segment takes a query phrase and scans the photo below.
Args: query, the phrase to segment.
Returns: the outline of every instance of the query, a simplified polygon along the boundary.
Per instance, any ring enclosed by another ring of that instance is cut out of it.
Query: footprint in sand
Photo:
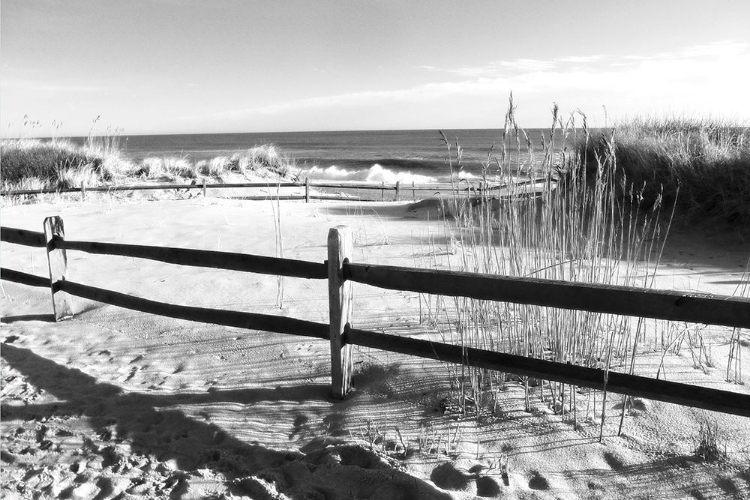
[[[537,490],[549,490],[549,483],[546,478],[539,473],[539,472],[535,470],[531,472],[531,477],[528,484],[530,489]]]
[[[130,372],[126,378],[125,378],[124,382],[127,382],[134,377],[135,377],[135,374],[138,373],[138,368],[134,366],[134,367],[130,369]]]
[[[149,364],[140,364],[144,359],[144,355],[136,355],[128,364],[132,365],[137,363],[137,365],[131,367],[128,371],[127,366],[123,366],[117,371],[122,374],[118,377],[118,381],[125,382],[132,380],[139,371],[148,368]],[[109,361],[114,361],[111,357]],[[127,371],[127,375],[123,372]]]
[[[457,469],[455,467],[452,462],[445,462],[434,469],[431,474],[430,478],[435,485],[446,490],[465,490],[469,483],[469,477],[465,474]]]
[[[294,348],[296,352],[297,350],[298,355],[309,355],[314,353],[315,347],[313,344],[299,344]]]
[[[307,415],[300,413],[295,418],[292,431],[289,435],[289,441],[296,437],[303,438],[309,429],[309,418]]]
[[[90,357],[97,356],[103,356],[107,358],[106,361],[107,362],[111,364],[115,362],[115,360],[112,356],[110,351],[105,349],[106,350],[102,350],[93,352],[89,352],[88,355]],[[99,363],[98,359],[96,362]]]
[[[488,476],[479,477],[476,481],[477,496],[482,497],[487,497],[494,498],[499,496],[501,492],[500,485],[492,478]]]
[[[626,465],[622,458],[608,451],[603,454],[604,459],[611,469],[615,471],[619,471],[623,469]]]

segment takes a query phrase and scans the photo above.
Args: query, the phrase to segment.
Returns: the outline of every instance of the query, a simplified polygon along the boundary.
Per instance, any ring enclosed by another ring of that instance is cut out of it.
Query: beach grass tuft
[[[103,182],[111,180],[113,172],[120,169],[120,156],[112,153],[108,154],[96,149],[78,146],[70,142],[58,140],[52,141],[44,141],[36,139],[3,140],[1,147],[2,153],[1,165],[3,174],[3,182],[5,186],[27,183],[33,184],[35,179],[44,186],[69,187],[71,182],[75,182],[78,173],[85,179],[96,175]]]
[[[727,458],[726,449],[722,450],[720,442],[724,437],[716,419],[705,416],[700,423],[698,439],[697,445],[695,451],[695,455],[707,462],[714,462],[723,460]]]

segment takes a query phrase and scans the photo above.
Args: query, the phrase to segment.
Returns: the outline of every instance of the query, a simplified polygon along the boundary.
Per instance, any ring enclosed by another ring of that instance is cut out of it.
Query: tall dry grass
[[[647,203],[643,187],[628,182],[628,176],[618,171],[613,149],[598,151],[593,164],[577,150],[564,147],[590,137],[584,118],[574,115],[564,120],[555,106],[542,154],[535,154],[527,136],[515,120],[515,108],[511,99],[501,137],[484,165],[485,178],[504,177],[509,187],[498,197],[484,190],[477,199],[455,190],[450,209],[453,217],[446,219],[447,231],[462,249],[452,264],[460,270],[490,274],[630,286],[651,287],[666,230],[659,223],[663,197],[658,193]],[[440,330],[447,342],[590,367],[633,372],[638,342],[644,334],[644,324],[639,318],[461,298],[428,298],[430,319]],[[464,413],[471,408],[498,410],[498,395],[509,376],[466,366],[448,369]],[[576,400],[577,391],[562,384],[517,378],[524,386],[527,411],[531,409],[532,393],[542,398],[557,412],[572,414],[573,425],[596,414],[596,392],[588,391],[582,403]],[[541,181],[531,185],[517,184],[513,172],[530,171]],[[452,169],[460,165],[459,147],[448,149]],[[562,135],[564,144],[554,142]],[[631,186],[623,193],[623,185]]]

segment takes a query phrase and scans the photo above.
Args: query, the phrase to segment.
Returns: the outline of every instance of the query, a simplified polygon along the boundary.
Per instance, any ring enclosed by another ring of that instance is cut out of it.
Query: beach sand
[[[365,348],[354,348],[354,390],[343,402],[329,398],[330,364],[328,341],[161,318],[73,297],[74,318],[53,323],[49,290],[3,282],[2,312],[2,498],[257,498],[261,499],[598,498],[746,498],[750,496],[750,419],[636,398],[625,417],[622,435],[617,436],[622,397],[610,394],[601,444],[599,440],[601,405],[591,411],[579,404],[576,429],[569,414],[561,416],[535,392],[531,412],[525,412],[523,386],[510,380],[499,394],[496,415],[464,417],[452,409],[450,367],[438,362]],[[348,225],[354,237],[354,262],[455,269],[461,253],[433,203],[273,202],[199,197],[181,200],[131,201],[108,198],[3,207],[2,226],[41,231],[44,217],[62,215],[68,239],[240,252],[324,262],[329,227]],[[277,277],[179,266],[129,258],[68,252],[69,280],[175,304],[280,315],[320,322],[329,320],[326,281],[284,278],[281,288]],[[673,229],[654,287],[731,294],[740,282],[750,253],[747,242],[730,233]],[[434,339],[429,325],[419,320],[427,303],[417,295],[354,284],[354,325],[360,328]],[[710,350],[712,365],[697,366],[689,348],[663,360],[667,379],[745,393],[749,386],[725,382],[730,328],[707,327],[700,330]],[[43,276],[47,275],[45,250],[2,243],[2,266]],[[717,423],[719,445],[728,458],[708,463],[696,457],[701,424],[708,418]],[[645,341],[636,374],[654,377],[662,355]],[[745,383],[750,375],[750,342],[745,331],[741,348]],[[278,209],[283,250],[277,249],[274,219]]]

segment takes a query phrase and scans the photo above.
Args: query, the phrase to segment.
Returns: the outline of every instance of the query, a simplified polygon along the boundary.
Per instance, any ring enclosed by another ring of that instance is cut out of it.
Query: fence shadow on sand
[[[293,487],[322,493],[331,485],[331,474],[315,479],[315,466],[330,462],[330,457],[340,447],[349,451],[339,454],[342,479],[349,464],[358,466],[362,475],[373,478],[365,483],[391,486],[408,493],[408,497],[450,498],[428,484],[397,470],[387,469],[387,481],[383,482],[384,464],[375,454],[364,449],[355,450],[330,439],[325,443],[315,439],[304,448],[307,453],[274,450],[258,444],[248,443],[230,435],[217,425],[188,417],[183,411],[173,408],[179,404],[236,403],[246,405],[251,413],[253,403],[261,401],[296,401],[301,403],[331,399],[328,385],[304,385],[266,389],[217,390],[199,394],[158,394],[128,393],[119,386],[101,382],[77,369],[64,366],[40,356],[28,349],[13,346],[6,343],[2,347],[2,358],[9,367],[18,371],[31,384],[63,402],[43,404],[13,405],[3,404],[1,409],[4,422],[36,420],[46,421],[52,418],[83,417],[100,440],[112,442],[112,446],[97,446],[89,441],[88,446],[91,452],[103,456],[102,466],[117,466],[117,462],[128,459],[116,451],[114,444],[125,441],[134,453],[164,462],[173,461],[181,471],[193,471],[201,467],[225,474],[229,482],[228,486],[238,494],[247,494],[246,484],[242,479],[268,470],[283,469],[292,470],[300,464],[314,473],[305,475],[304,482]],[[43,435],[37,444],[45,450]]]

